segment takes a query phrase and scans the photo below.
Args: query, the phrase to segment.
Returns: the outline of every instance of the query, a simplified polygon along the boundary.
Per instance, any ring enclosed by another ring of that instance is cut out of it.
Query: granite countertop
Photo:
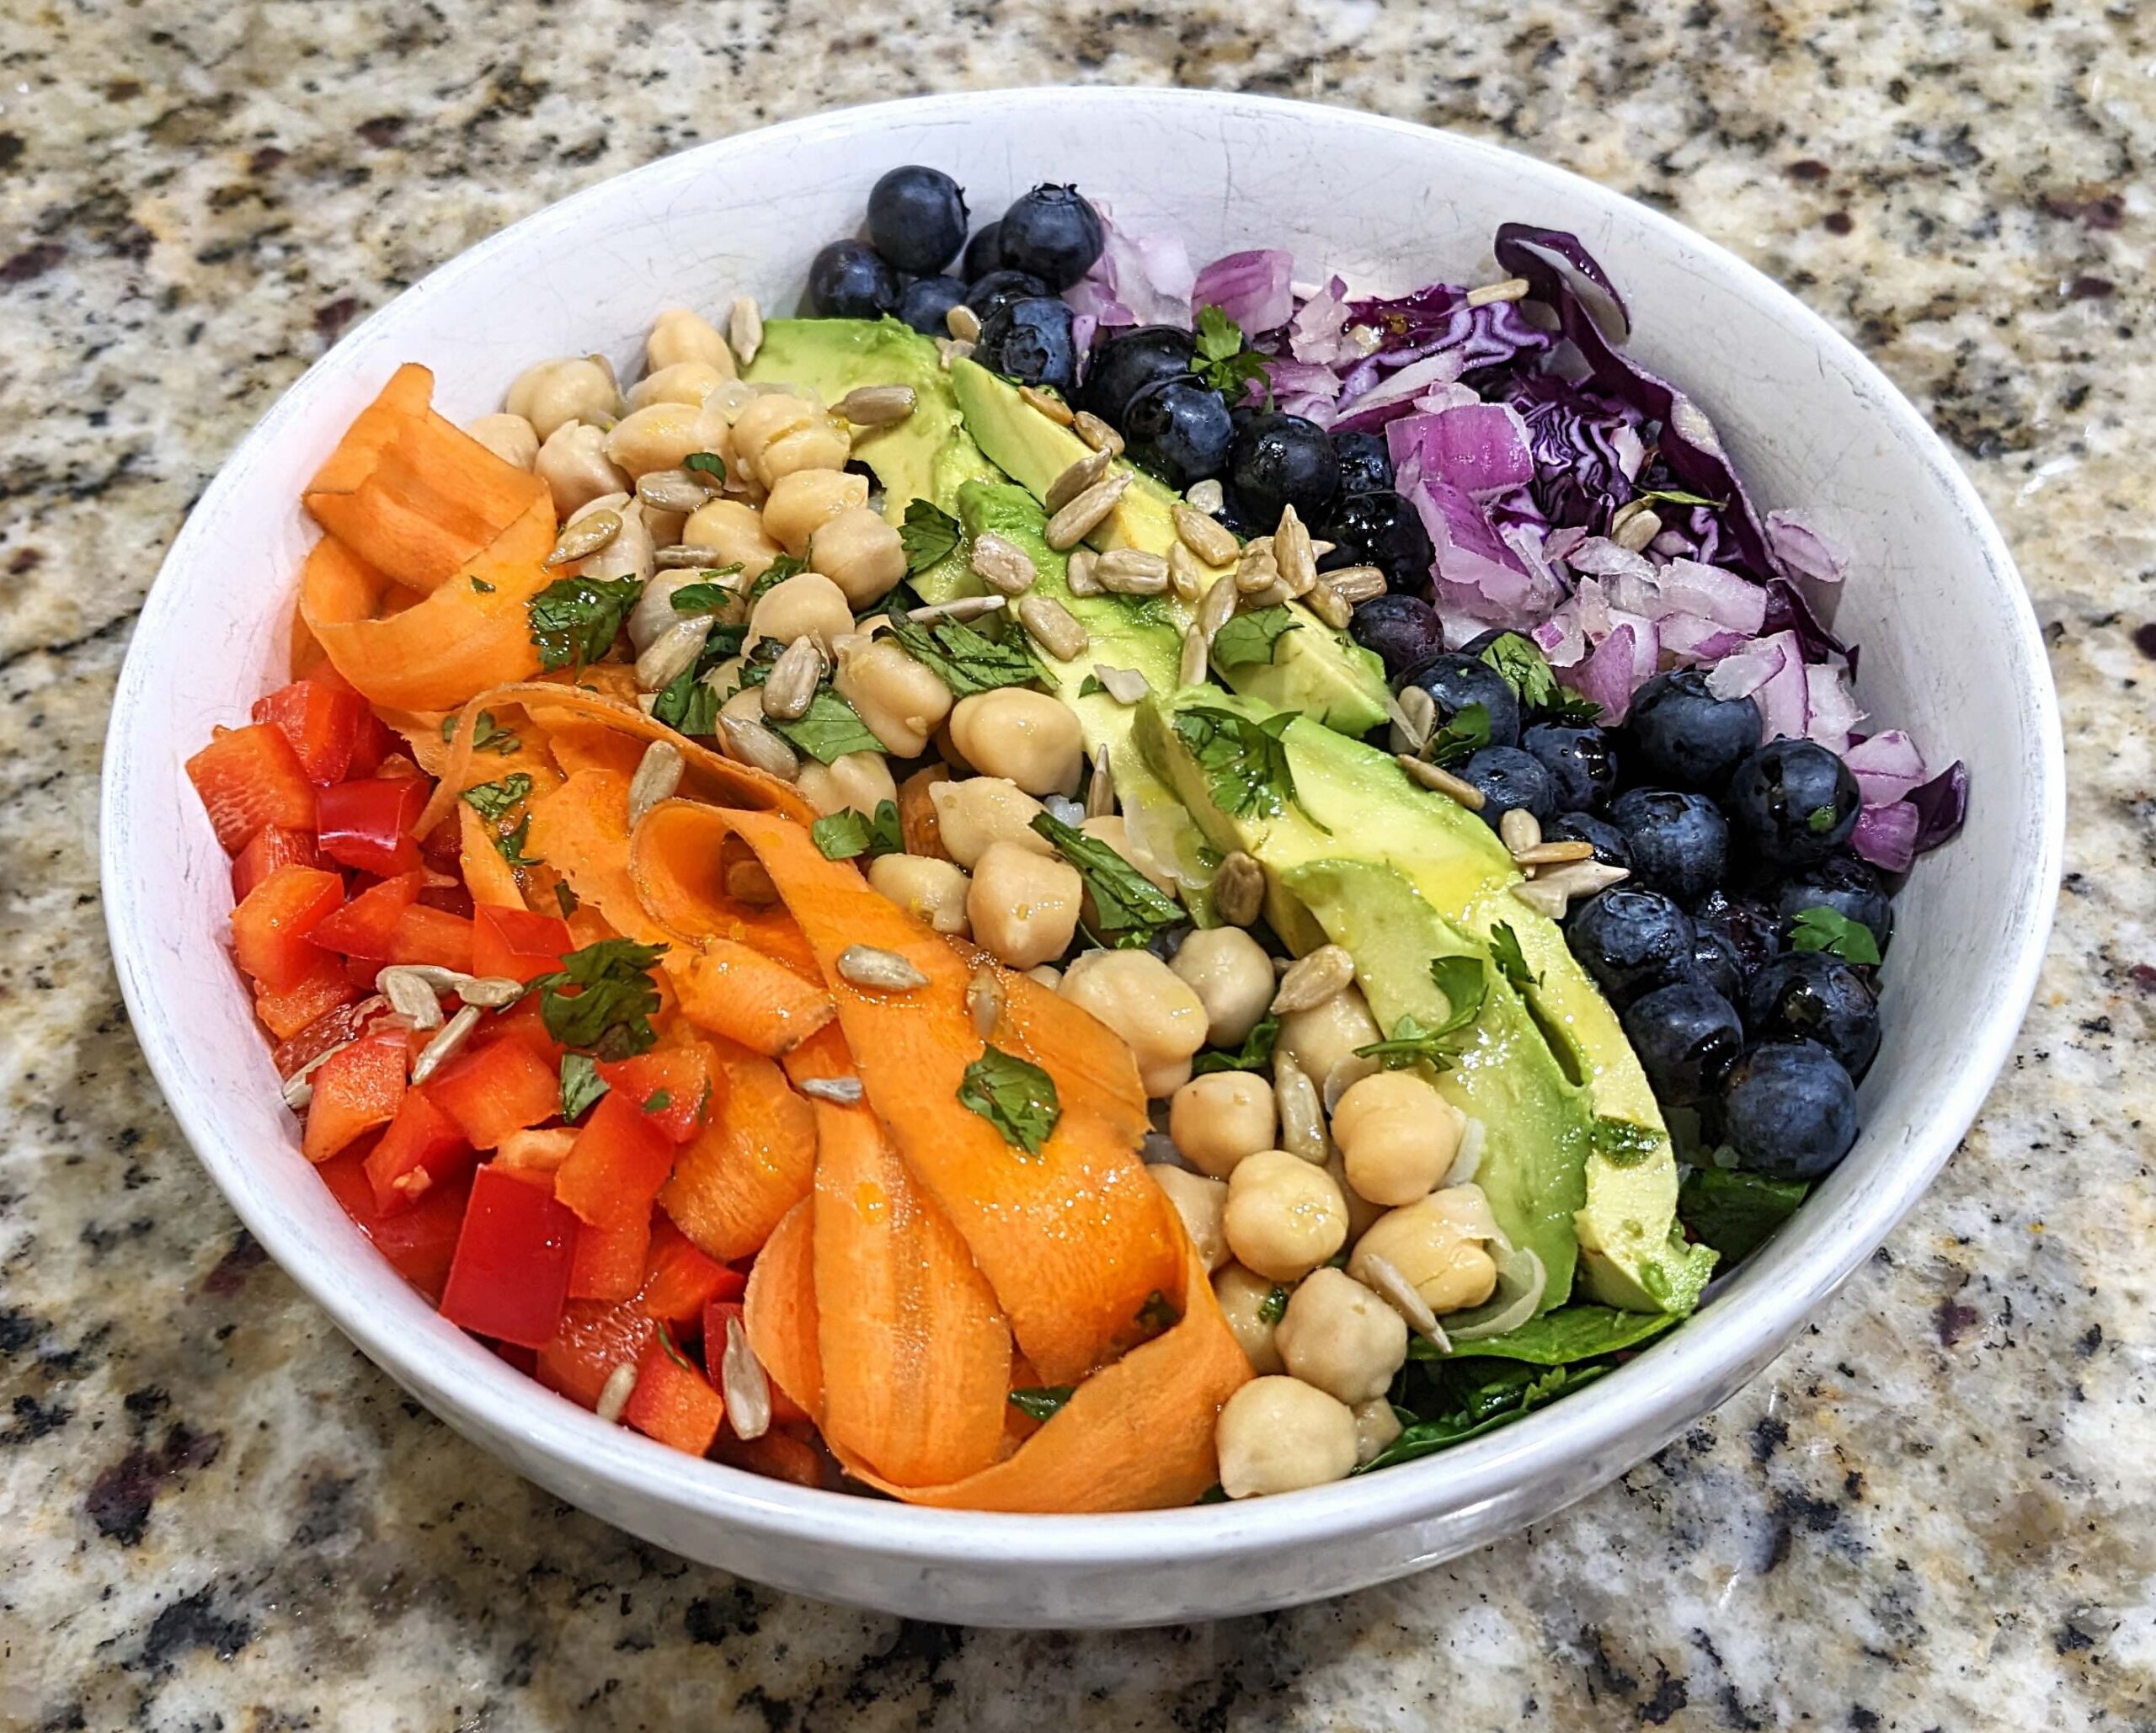
[[[0,1069],[0,1728],[552,1727],[1255,1729],[2121,1729],[2156,1726],[2156,1462],[2148,1258],[2156,935],[2151,932],[2156,611],[2156,334],[2146,293],[2156,220],[2156,14],[2122,0],[1646,7],[1326,5],[1102,11],[1050,0],[856,9],[826,4],[225,8],[88,0],[13,14],[0,37],[1,713]],[[823,1608],[680,1562],[560,1505],[448,1432],[374,1371],[242,1233],[184,1148],[134,1048],[105,952],[93,861],[99,748],[110,691],[146,584],[187,508],[252,421],[354,319],[504,221],[701,136],[905,91],[1075,78],[1236,87],[1371,108],[1512,143],[1660,205],[1788,284],[1876,358],[1950,438],[2019,553],[2052,642],[2073,783],[2068,856],[2052,957],[2018,1053],[1959,1156],[1905,1226],[1767,1374],[1656,1459],[1536,1531],[1398,1586],[1266,1618],[1115,1637],[972,1633]]]

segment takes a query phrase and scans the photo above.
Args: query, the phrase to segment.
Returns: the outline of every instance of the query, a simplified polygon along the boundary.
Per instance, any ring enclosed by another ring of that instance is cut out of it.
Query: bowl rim
[[[412,298],[443,296],[500,252],[550,229],[573,227],[632,175],[680,172],[685,157],[716,168],[745,140],[873,132],[893,123],[964,122],[1014,98],[1142,109],[1158,104],[1274,115],[1414,136],[1545,184],[1573,211],[1605,209],[1704,259],[1736,294],[1764,304],[1872,387],[1875,412],[1949,498],[2004,592],[2037,737],[2041,851],[2025,869],[2025,888],[2056,883],[2063,860],[2065,801],[2062,729],[2036,613],[2002,535],[1939,435],[1878,368],[1820,315],[1736,253],[1660,211],[1560,166],[1470,136],[1357,109],[1239,93],[1155,87],[1054,86],[956,92],[837,109],[704,142],[604,179],[519,219],[448,259],[372,313],[291,384],[227,457],[187,520],[149,590],[118,682],[106,736],[99,814],[101,888],[114,964],[138,1042],[188,1144],[251,1234],[352,1341],[437,1414],[467,1408],[487,1416],[487,1429],[605,1484],[623,1497],[677,1506],[783,1541],[825,1528],[842,1512],[847,1549],[946,1568],[1023,1559],[1046,1568],[1143,1565],[1170,1539],[1184,1561],[1338,1540],[1497,1502],[1581,1461],[1620,1454],[1604,1481],[1676,1435],[1780,1351],[1912,1208],[1974,1119],[2017,1039],[2048,942],[2054,898],[2025,897],[2007,971],[1940,1111],[1911,1131],[1863,1187],[1732,1274],[1730,1291],[1588,1389],[1422,1462],[1264,1501],[1102,1515],[1013,1514],[938,1510],[788,1485],[669,1449],[560,1399],[450,1326],[407,1336],[385,1326],[358,1294],[318,1278],[307,1236],[249,1181],[246,1163],[221,1141],[181,1060],[181,1032],[153,1018],[156,973],[128,925],[129,783],[153,755],[131,753],[155,647],[170,639],[176,588],[165,576],[199,558],[202,507],[243,480],[248,459],[307,410],[311,392],[374,326]]]

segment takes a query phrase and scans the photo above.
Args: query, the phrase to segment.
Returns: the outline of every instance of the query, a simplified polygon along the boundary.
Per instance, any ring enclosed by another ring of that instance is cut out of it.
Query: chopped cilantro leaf
[[[496,593],[497,585],[474,575],[469,579],[470,587],[475,593],[484,594]]]
[[[957,1096],[961,1105],[990,1122],[1006,1142],[1032,1155],[1040,1153],[1061,1117],[1054,1080],[1038,1066],[988,1045],[980,1058],[967,1066]]]
[[[1245,666],[1272,664],[1280,638],[1301,627],[1285,605],[1277,605],[1235,615],[1219,628],[1213,641],[1212,664],[1224,675]]]
[[[579,906],[579,898],[566,880],[558,880],[554,887],[555,897],[563,918],[566,919],[574,914]]]
[[[662,1089],[653,1091],[642,1104],[642,1111],[647,1113],[664,1112],[672,1106],[672,1097],[670,1091]]]
[[[1789,938],[1792,951],[1829,952],[1854,964],[1877,965],[1882,958],[1876,939],[1869,928],[1828,906],[1816,905],[1802,909],[1795,918]]]
[[[493,712],[482,710],[475,719],[472,742],[473,750],[503,755],[515,755],[520,748],[520,738],[515,733],[498,728]],[[441,727],[441,738],[446,744],[453,742],[461,718],[461,712],[452,712],[445,717]]]
[[[772,720],[766,723],[801,750],[827,764],[850,753],[866,751],[881,754],[883,744],[867,728],[851,706],[825,685],[816,692],[808,710],[799,718],[787,722]]]
[[[926,499],[915,499],[908,504],[900,535],[910,577],[917,575],[946,558],[957,547],[962,536],[958,520]]]
[[[788,579],[800,574],[808,569],[807,562],[782,553],[774,558],[770,566],[754,581],[744,599],[750,606],[772,588]]]
[[[1279,1031],[1278,1019],[1269,1016],[1254,1026],[1239,1049],[1209,1048],[1197,1054],[1193,1064],[1193,1075],[1233,1070],[1262,1070],[1270,1064]]]
[[[590,1055],[579,1053],[564,1053],[560,1063],[560,1109],[562,1119],[572,1124],[609,1091],[610,1085],[597,1074],[595,1064]]]
[[[1195,327],[1198,374],[1206,385],[1221,392],[1231,407],[1240,405],[1246,397],[1248,386],[1254,381],[1263,388],[1265,403],[1271,403],[1271,381],[1261,355],[1247,348],[1241,328],[1218,306],[1208,306],[1199,311]]]
[[[1807,829],[1814,835],[1827,835],[1833,829],[1837,819],[1836,809],[1833,804],[1828,803],[1815,808],[1806,814],[1805,821]]]
[[[905,621],[895,621],[891,633],[909,654],[942,679],[957,697],[965,697],[1002,687],[1046,681],[1046,671],[1032,654],[1022,635],[1015,633],[1002,642],[993,640],[963,621],[947,620],[926,625]]]
[[[553,580],[528,604],[530,637],[540,653],[542,669],[582,665],[601,659],[611,648],[625,619],[643,588],[638,579],[601,579],[573,576]]]
[[[1112,936],[1143,936],[1139,942],[1182,919],[1181,906],[1164,893],[1111,846],[1043,811],[1034,815],[1029,827],[1053,845],[1077,871],[1092,898],[1102,931]]]
[[[464,790],[462,798],[490,824],[505,819],[512,810],[529,797],[534,784],[530,775],[519,771],[497,781],[478,784]]]
[[[1424,754],[1433,763],[1447,767],[1463,763],[1491,744],[1491,728],[1488,707],[1481,702],[1470,702],[1456,712],[1450,721],[1433,733]]]
[[[1198,704],[1176,712],[1173,728],[1206,775],[1213,797],[1225,810],[1239,816],[1278,817],[1291,803],[1300,804],[1282,737],[1298,717],[1294,712],[1281,712],[1258,722],[1225,708]]]
[[[717,455],[707,451],[699,451],[689,455],[683,459],[681,467],[686,469],[707,474],[723,482],[727,473],[723,460]]]
[[[677,612],[686,614],[715,613],[739,600],[739,591],[713,581],[702,581],[686,584],[675,590],[669,599],[671,607]],[[702,575],[707,580],[739,572],[741,568],[738,563],[731,567],[709,570]]]
[[[1665,1140],[1663,1134],[1624,1120],[1597,1116],[1590,1130],[1593,1149],[1615,1166],[1626,1169],[1639,1165],[1662,1147]]]
[[[1046,1421],[1059,1411],[1075,1393],[1074,1386],[1052,1386],[1014,1389],[1008,1393],[1008,1403],[1036,1421]]]
[[[652,711],[654,719],[686,735],[707,736],[714,733],[722,700],[718,691],[702,679],[694,665],[677,675],[658,696]]]
[[[1262,1323],[1276,1325],[1283,1316],[1290,1297],[1289,1288],[1275,1283],[1257,1309],[1257,1317]]]
[[[1497,922],[1489,935],[1489,945],[1492,958],[1502,976],[1515,986],[1523,989],[1540,984],[1542,977],[1529,968],[1516,932],[1508,923]]]
[[[562,969],[536,978],[526,990],[539,992],[542,1021],[549,1035],[565,1046],[590,1052],[607,1060],[625,1058],[649,1049],[657,1038],[648,1020],[662,1001],[648,970],[668,947],[664,945],[640,945],[622,937],[601,941],[563,956]]]
[[[872,817],[850,808],[818,819],[810,828],[812,839],[827,859],[841,860],[904,852],[904,840],[896,803],[886,798],[878,803]]]

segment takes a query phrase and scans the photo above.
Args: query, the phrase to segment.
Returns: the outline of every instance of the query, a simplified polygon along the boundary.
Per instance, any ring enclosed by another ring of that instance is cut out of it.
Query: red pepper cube
[[[186,771],[205,808],[219,841],[228,854],[237,854],[267,825],[308,832],[316,825],[317,792],[284,733],[271,725],[256,724],[216,733],[210,744],[186,761]]]
[[[618,1367],[637,1365],[643,1347],[655,1337],[654,1323],[635,1302],[611,1304],[571,1298],[555,1334],[539,1351],[535,1375],[540,1383],[589,1409],[595,1409],[606,1385]]]
[[[698,1044],[657,1050],[620,1061],[599,1063],[596,1071],[614,1091],[638,1105],[656,1130],[677,1146],[693,1141],[702,1128],[712,1090],[712,1056],[709,1048]]]
[[[336,873],[291,865],[280,869],[257,886],[232,913],[235,957],[240,968],[263,988],[273,993],[287,991],[300,984],[325,952],[309,936],[343,902],[343,882]]]
[[[468,1175],[430,1190],[412,1207],[389,1217],[377,1212],[360,1151],[349,1149],[316,1169],[347,1215],[406,1281],[435,1301],[442,1292],[463,1221],[470,1185]]]
[[[360,995],[347,978],[342,958],[325,951],[318,951],[306,974],[283,992],[256,991],[255,1007],[258,1018],[280,1042],[288,1040]]]
[[[560,1108],[559,1074],[520,1041],[501,1041],[464,1053],[435,1074],[424,1086],[435,1104],[456,1121],[475,1149],[494,1149],[504,1137],[557,1115]]]
[[[416,869],[377,882],[358,893],[344,906],[323,921],[312,936],[316,943],[328,949],[378,963],[390,960],[395,929],[404,913],[414,904],[424,880],[424,872]]]
[[[420,777],[368,779],[345,782],[321,791],[317,802],[317,825],[321,851],[336,861],[387,877],[411,872],[421,866],[419,845],[411,833],[429,798],[430,784]]]
[[[481,905],[473,910],[473,973],[482,977],[528,981],[560,968],[562,955],[575,947],[566,921],[555,917],[503,906]]]
[[[546,1029],[542,1009],[536,995],[531,995],[484,1020],[474,1034],[472,1046],[477,1048],[507,1042],[524,1046],[543,1062],[552,1074],[557,1074],[564,1049]]]
[[[696,1456],[706,1454],[715,1441],[726,1411],[720,1394],[663,1334],[656,1334],[640,1355],[637,1382],[622,1416],[627,1424],[652,1438]]]
[[[635,1101],[622,1090],[611,1090],[591,1111],[568,1155],[554,1176],[555,1195],[585,1223],[611,1229],[648,1222],[656,1194],[672,1172],[675,1147]],[[644,1252],[639,1247],[638,1259],[640,1273]]]
[[[475,1155],[461,1128],[430,1099],[423,1089],[408,1089],[390,1124],[366,1159],[365,1165],[377,1212],[385,1218],[409,1208],[430,1190],[460,1178],[473,1164]]]
[[[256,701],[252,710],[252,721],[275,727],[286,736],[309,780],[320,787],[341,782],[350,772],[352,752],[362,721],[372,715],[365,700],[354,692],[312,678],[298,680]]]
[[[647,1314],[676,1328],[692,1327],[699,1321],[707,1302],[739,1299],[745,1293],[746,1276],[702,1252],[662,1212],[655,1215],[639,1297]]]
[[[463,973],[473,973],[473,925],[471,920],[417,903],[403,911],[391,935],[389,960],[393,963],[433,964]]]
[[[545,1186],[489,1165],[477,1171],[439,1309],[442,1316],[458,1327],[499,1341],[538,1349],[552,1338],[561,1321],[578,1230],[577,1218],[555,1200]]]
[[[248,893],[280,867],[291,864],[317,868],[323,865],[312,830],[289,829],[271,824],[262,829],[235,858],[231,867],[234,903],[243,900]]]
[[[362,1023],[380,1010],[378,1006],[361,1016],[356,1015],[357,1000],[321,1016],[296,1033],[280,1041],[272,1051],[273,1064],[280,1077],[289,1078],[309,1061],[356,1037]]]
[[[581,1224],[569,1281],[568,1293],[572,1298],[622,1301],[634,1299],[641,1285],[651,1238],[651,1221],[647,1218],[602,1226]]]
[[[310,1076],[313,1093],[307,1109],[302,1149],[308,1160],[319,1163],[334,1155],[366,1132],[392,1121],[406,1092],[408,1058],[404,1032],[401,1028],[366,1036],[333,1053]]]

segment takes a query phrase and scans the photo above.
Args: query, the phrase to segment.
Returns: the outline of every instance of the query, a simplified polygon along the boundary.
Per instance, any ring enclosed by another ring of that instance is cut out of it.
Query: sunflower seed
[[[1293,962],[1280,982],[1269,1007],[1271,1015],[1278,1016],[1311,1010],[1327,1002],[1353,984],[1356,974],[1353,956],[1340,945],[1326,943]]]
[[[1056,513],[1108,474],[1113,459],[1108,452],[1097,450],[1065,467],[1052,481],[1044,497],[1044,505],[1050,513]]]
[[[478,1006],[467,1005],[457,1010],[424,1047],[411,1064],[410,1082],[415,1086],[426,1083],[435,1072],[462,1048],[480,1021],[483,1013]]]
[[[1235,589],[1244,597],[1257,595],[1282,585],[1282,573],[1269,549],[1253,554],[1246,549],[1233,575]]]
[[[1353,606],[1329,584],[1321,578],[1303,599],[1308,607],[1326,625],[1338,630],[1343,630],[1351,624],[1353,611]]]
[[[1164,557],[1139,549],[1119,548],[1101,554],[1095,566],[1094,575],[1103,589],[1113,594],[1132,595],[1153,595],[1163,593],[1168,587],[1168,563]]]
[[[719,566],[723,557],[718,550],[707,545],[681,543],[660,547],[654,550],[654,565],[661,570],[707,569]]]
[[[812,634],[795,638],[773,664],[762,689],[765,713],[774,721],[794,721],[805,713],[814,699],[825,672],[823,654]]]
[[[1326,556],[1336,551],[1336,543],[1313,536],[1310,544],[1313,555],[1321,560]]]
[[[1004,610],[1007,605],[1006,599],[1000,595],[958,598],[948,602],[909,610],[907,618],[913,624],[931,624],[946,621],[970,621]]]
[[[773,906],[781,899],[774,881],[760,861],[738,861],[727,868],[724,881],[728,895],[734,900],[753,907]]]
[[[1516,859],[1522,851],[1535,847],[1541,840],[1541,827],[1534,813],[1524,808],[1513,808],[1500,817],[1498,829],[1499,838]]]
[[[1501,302],[1516,301],[1524,298],[1530,292],[1531,285],[1526,279],[1514,277],[1492,284],[1480,286],[1469,291],[1465,302],[1470,309]]]
[[[1358,565],[1339,568],[1323,574],[1324,579],[1339,595],[1351,605],[1358,605],[1385,593],[1388,586],[1384,573],[1374,566]],[[1318,544],[1312,542],[1313,551],[1316,551]]]
[[[713,626],[711,616],[682,617],[660,632],[637,658],[633,669],[638,685],[644,691],[661,691],[695,664]]]
[[[609,1424],[617,1423],[637,1384],[637,1367],[633,1362],[624,1362],[613,1368],[604,1384],[595,1405],[595,1416]]]
[[[1171,543],[1166,554],[1170,585],[1178,599],[1187,603],[1196,601],[1205,590],[1209,574],[1205,567],[1185,543],[1179,540]]]
[[[1295,596],[1306,594],[1316,581],[1317,573],[1309,533],[1292,504],[1284,506],[1273,537],[1273,557],[1282,579]]]
[[[970,358],[974,351],[974,341],[944,339],[940,339],[935,340],[940,355],[942,370],[948,372],[955,362]]]
[[[1046,527],[1045,539],[1051,548],[1061,551],[1075,547],[1113,512],[1131,483],[1132,472],[1126,470],[1112,472],[1086,488],[1054,513]]]
[[[504,1008],[523,997],[526,991],[526,984],[510,978],[494,977],[478,978],[462,977],[453,989],[463,1005],[490,1010]]]
[[[1210,888],[1215,911],[1225,924],[1246,928],[1257,919],[1262,910],[1266,888],[1265,870],[1254,856],[1242,851],[1233,851],[1224,858]]]
[[[1105,743],[1096,749],[1091,760],[1091,774],[1086,792],[1085,810],[1087,818],[1113,816],[1117,809],[1115,782],[1107,747]]]
[[[962,303],[949,308],[945,317],[946,326],[951,338],[969,343],[977,342],[983,328],[980,316],[969,307]]]
[[[858,1078],[805,1079],[797,1085],[802,1094],[841,1106],[859,1105],[864,1098],[864,1086]]]
[[[758,304],[753,297],[744,296],[734,297],[728,310],[727,339],[740,365],[746,366],[753,361],[763,340],[763,322]]]
[[[627,819],[632,829],[656,805],[672,797],[679,788],[684,775],[684,760],[680,749],[668,740],[659,739],[648,744],[630,781],[627,800]]]
[[[1398,1267],[1374,1251],[1351,1258],[1351,1272],[1366,1286],[1388,1302],[1413,1330],[1444,1346],[1449,1346],[1432,1309]]]
[[[701,472],[676,468],[648,472],[637,478],[636,496],[643,504],[660,512],[684,514],[694,513],[713,497],[718,485],[717,477],[703,477]]]
[[[1123,438],[1111,424],[1089,412],[1080,410],[1073,419],[1074,430],[1086,445],[1097,451],[1105,451],[1113,456],[1120,456],[1126,448]]]
[[[1567,911],[1567,895],[1562,888],[1538,880],[1522,882],[1511,887],[1511,894],[1524,905],[1551,920],[1563,920]]]
[[[1233,533],[1213,517],[1186,503],[1177,503],[1171,510],[1179,541],[1210,566],[1224,566],[1235,560],[1241,547]]]
[[[918,399],[913,387],[899,384],[886,384],[857,387],[848,392],[835,406],[836,413],[856,427],[878,427],[902,421],[913,414]]]
[[[1018,392],[1022,402],[1057,424],[1066,427],[1073,426],[1075,415],[1071,408],[1061,400],[1031,386],[1022,386]]]
[[[1059,661],[1071,661],[1083,654],[1090,641],[1085,627],[1061,604],[1048,595],[1028,595],[1019,604],[1018,615],[1025,631],[1052,657]]]
[[[1390,744],[1396,751],[1417,755],[1426,747],[1436,725],[1435,701],[1428,691],[1419,685],[1405,685],[1387,706],[1392,722]]]
[[[1018,596],[1032,587],[1038,575],[1034,563],[1021,547],[994,531],[983,531],[974,538],[969,557],[970,568],[995,590],[1007,596]]]
[[[750,1348],[739,1316],[729,1314],[727,1319],[720,1379],[725,1416],[737,1436],[745,1441],[761,1437],[769,1429],[771,1419],[771,1390],[766,1373]]]
[[[1326,1074],[1321,1090],[1322,1102],[1328,1117],[1335,1113],[1340,1099],[1353,1085],[1383,1069],[1380,1061],[1370,1056],[1351,1053],[1335,1062]]]
[[[1092,674],[1107,694],[1118,704],[1135,707],[1150,691],[1150,683],[1142,672],[1094,664]]]
[[[1091,550],[1078,547],[1070,551],[1065,578],[1066,587],[1074,598],[1086,598],[1100,595],[1102,590],[1096,574],[1097,556]]]
[[[1661,517],[1652,509],[1642,509],[1613,530],[1610,539],[1620,547],[1630,552],[1640,552],[1652,543],[1661,532],[1663,526]]]
[[[1241,595],[1237,584],[1230,579],[1214,580],[1199,603],[1197,621],[1210,639],[1233,616]]]
[[[793,781],[799,775],[799,759],[791,746],[776,733],[753,719],[721,716],[723,742],[729,757],[787,781]]]
[[[551,569],[585,558],[610,545],[622,527],[622,520],[616,512],[604,509],[591,512],[563,526],[543,565]]]
[[[883,991],[910,991],[927,984],[928,977],[900,953],[856,943],[841,952],[835,966],[841,978],[855,986]]]
[[[1314,1083],[1292,1055],[1283,1049],[1276,1048],[1273,1063],[1273,1084],[1280,1123],[1281,1149],[1316,1165],[1324,1165],[1331,1152],[1320,1098]]]
[[[1196,483],[1186,493],[1186,502],[1193,508],[1209,515],[1217,515],[1223,508],[1225,502],[1223,484],[1216,478],[1208,478]]]
[[[398,965],[382,968],[376,978],[376,990],[385,996],[394,1012],[408,1020],[413,1027],[424,1031],[436,1029],[444,1022],[438,1000],[440,992],[450,990],[448,985],[434,978],[452,973],[422,965]]]
[[[1482,1119],[1470,1116],[1465,1119],[1454,1162],[1440,1182],[1440,1189],[1473,1182],[1479,1170],[1479,1162],[1487,1139],[1487,1125]]]
[[[1276,579],[1262,589],[1246,594],[1238,591],[1238,600],[1244,610],[1253,611],[1283,605],[1296,599],[1284,583]]]
[[[1184,632],[1182,641],[1178,673],[1179,684],[1187,686],[1198,685],[1205,682],[1212,641],[1201,627],[1194,624]]]
[[[1000,974],[994,968],[985,963],[973,971],[965,994],[965,1001],[974,1032],[985,1040],[991,1035],[1004,1009],[1006,995]]]
[[[1588,898],[1631,877],[1629,870],[1588,858],[1539,872],[1534,886],[1569,897]]]
[[[1445,794],[1471,811],[1480,812],[1486,803],[1481,790],[1439,766],[1422,760],[1405,753],[1396,755],[1396,760],[1411,778],[1425,788]]]

